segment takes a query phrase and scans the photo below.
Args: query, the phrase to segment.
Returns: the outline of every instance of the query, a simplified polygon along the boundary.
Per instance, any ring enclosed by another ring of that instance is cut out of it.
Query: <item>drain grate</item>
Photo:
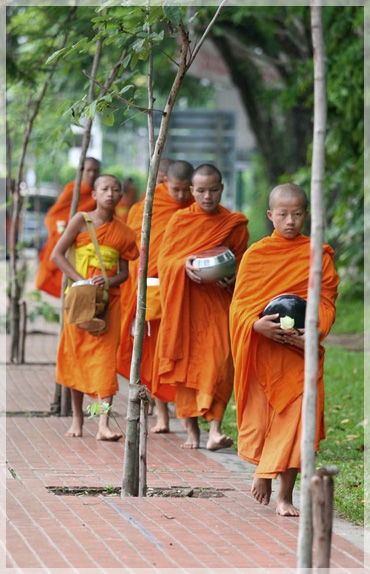
[[[46,417],[50,417],[51,413],[48,411],[6,411],[6,413],[1,412],[1,416],[4,416],[12,418],[10,417],[21,417],[28,418],[37,417],[41,418]]]
[[[167,488],[147,488],[147,497],[170,497],[183,498],[187,497],[198,498],[219,498],[225,496],[224,492],[229,491],[234,489],[220,489],[209,487],[193,487],[174,486]],[[107,487],[96,487],[82,486],[76,487],[54,486],[47,486],[47,490],[58,496],[97,496],[101,495],[106,496],[120,496],[121,492],[121,487],[115,487],[111,486]]]

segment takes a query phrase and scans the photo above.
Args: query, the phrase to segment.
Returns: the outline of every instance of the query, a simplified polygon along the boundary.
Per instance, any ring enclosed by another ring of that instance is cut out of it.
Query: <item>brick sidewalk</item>
[[[111,568],[130,569],[142,568],[160,571],[164,569],[233,569],[249,571],[260,569],[284,572],[295,569],[299,520],[275,515],[273,505],[263,507],[257,504],[249,492],[253,467],[242,461],[230,448],[212,454],[205,449],[206,433],[202,437],[201,448],[197,450],[183,450],[179,447],[185,436],[178,421],[171,418],[172,432],[166,435],[148,435],[148,488],[195,487],[217,489],[221,497],[203,498],[148,497],[122,499],[118,496],[75,496],[57,495],[50,491],[50,487],[121,487],[124,441],[109,443],[96,441],[97,420],[86,419],[83,439],[66,439],[64,435],[71,418],[47,416],[54,391],[54,359],[57,340],[55,335],[30,335],[27,342],[26,357],[30,364],[17,366],[7,365],[7,535],[6,540],[7,568],[36,568],[92,569],[103,572]],[[336,519],[332,544],[332,570],[338,572],[370,572],[363,565],[369,562],[363,551],[363,531]],[[121,389],[114,403],[114,411],[118,414],[121,427],[125,425],[127,382],[121,379]]]

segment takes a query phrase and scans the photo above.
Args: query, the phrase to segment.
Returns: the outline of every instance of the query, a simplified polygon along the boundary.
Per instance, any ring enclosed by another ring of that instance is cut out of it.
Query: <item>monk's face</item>
[[[222,193],[224,187],[217,174],[207,175],[196,174],[193,178],[193,184],[191,188],[191,192],[195,201],[204,212],[209,213],[218,213],[218,206],[220,202]]]
[[[191,195],[190,188],[191,182],[187,180],[180,180],[173,178],[167,178],[167,185],[169,192],[170,196],[177,202],[181,204],[182,203],[186,203],[189,199]]]
[[[167,181],[167,177],[165,172],[158,171],[156,180],[156,184],[158,184],[163,183]]]
[[[268,218],[273,224],[275,229],[279,234],[288,239],[292,239],[300,234],[307,216],[307,211],[301,196],[292,194],[280,194],[275,197],[273,201],[272,209],[268,210],[267,213]]]
[[[94,186],[94,183],[100,173],[100,165],[96,162],[92,160],[86,160],[84,166],[84,168],[82,174],[82,180],[88,185],[92,187]]]
[[[95,184],[95,188],[92,193],[92,197],[96,200],[98,206],[109,210],[114,208],[118,203],[122,197],[122,189],[120,184],[116,178],[106,175],[108,176],[102,176],[97,179]]]

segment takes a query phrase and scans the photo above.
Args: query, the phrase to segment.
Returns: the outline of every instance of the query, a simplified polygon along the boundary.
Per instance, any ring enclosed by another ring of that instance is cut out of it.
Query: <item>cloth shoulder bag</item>
[[[104,266],[94,228],[90,217],[86,212],[82,212],[84,217],[97,255],[104,279],[105,283],[104,287],[93,284],[91,279],[86,279],[74,282],[69,281],[70,285],[67,293],[65,299],[64,307],[67,314],[67,320],[69,324],[75,324],[78,328],[86,330],[92,335],[97,336],[101,335],[107,331],[109,327],[109,295],[108,278]],[[70,249],[70,261],[75,267],[75,243]]]

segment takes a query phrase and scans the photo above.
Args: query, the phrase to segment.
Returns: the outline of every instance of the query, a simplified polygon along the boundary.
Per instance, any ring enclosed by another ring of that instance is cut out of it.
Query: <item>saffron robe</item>
[[[121,338],[117,356],[118,372],[129,380],[133,345],[133,338],[131,334],[131,328],[136,315],[137,301],[137,293],[140,259],[129,263],[129,279],[121,287]],[[166,183],[156,185],[152,209],[152,217],[149,250],[147,278],[158,278],[157,261],[159,252],[167,224],[172,215],[178,210],[189,206],[194,201],[192,195],[188,202],[180,203],[174,200],[170,195]],[[159,327],[160,319],[156,319],[146,325],[143,347],[140,375],[141,380],[151,391],[152,372],[154,355]],[[141,244],[141,229],[145,203],[145,198],[132,206],[129,212],[127,224],[135,231],[137,244],[139,249]]]
[[[284,293],[293,293],[307,300],[310,259],[310,238],[301,234],[293,239],[286,239],[275,230],[272,235],[257,242],[249,248],[241,262],[230,311],[230,328],[232,348],[235,365],[235,378],[234,385],[239,435],[238,440],[238,452],[241,457],[258,465],[256,476],[273,477],[294,465],[299,468],[299,455],[301,412],[300,408],[304,385],[304,354],[298,348],[277,343],[253,331],[253,324],[259,319],[264,308],[272,298]],[[334,254],[331,246],[323,245],[323,254],[321,295],[319,310],[319,327],[322,341],[328,333],[335,319],[335,302],[337,295],[338,277],[334,267]],[[317,451],[320,439],[325,437],[324,416],[324,392],[323,377],[324,349],[320,343],[319,361],[316,444]],[[251,398],[252,394],[260,395],[260,387],[265,398],[267,415],[263,416],[262,396],[256,399],[256,405]],[[268,425],[272,423],[275,416],[275,426],[267,432]]]
[[[75,389],[91,396],[104,398],[115,394],[118,389],[116,357],[120,333],[120,286],[109,288],[109,328],[106,333],[99,336],[94,336],[73,324],[68,324],[66,313],[64,315],[64,326],[59,345],[57,357],[56,381],[64,386]],[[139,253],[136,244],[134,232],[115,215],[112,222],[106,223],[95,229],[97,240],[102,247],[101,252],[103,261],[108,277],[117,274],[118,259],[132,260],[138,257]],[[90,236],[89,231],[79,233],[76,239],[76,270],[87,278],[102,274]]]
[[[57,222],[64,221],[66,225],[69,219],[71,203],[73,198],[74,182],[68,182],[53,206],[49,210],[45,218],[45,224],[48,230],[48,238],[39,256],[39,265],[36,278],[36,288],[56,297],[61,298],[62,276],[62,272],[50,259],[53,250],[60,237],[61,233],[58,231]],[[78,206],[78,211],[89,211],[94,210],[96,203],[91,195],[94,188],[81,181],[80,194]]]
[[[215,284],[198,284],[190,280],[185,272],[185,262],[188,256],[210,248],[225,245],[235,254],[238,264],[246,248],[249,236],[246,217],[240,213],[233,213],[219,204],[219,213],[207,214],[195,202],[192,206],[173,215],[165,232],[158,261],[162,308],[162,316],[155,355],[153,379],[153,394],[160,398],[171,391],[176,404],[177,416],[181,418],[203,416],[208,420],[214,419],[221,420],[227,404],[231,396],[234,372],[230,346],[228,316],[234,285],[223,288]]]

